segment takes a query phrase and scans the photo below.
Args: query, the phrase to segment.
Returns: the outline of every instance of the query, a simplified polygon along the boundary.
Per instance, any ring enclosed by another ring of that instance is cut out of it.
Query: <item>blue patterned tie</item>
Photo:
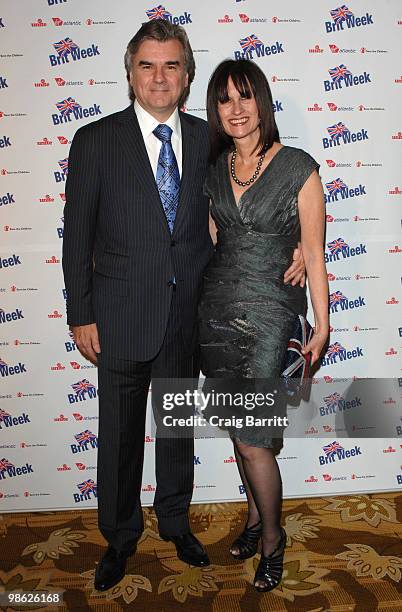
[[[162,143],[157,166],[156,181],[162,205],[164,209],[170,231],[172,234],[174,225],[179,198],[180,182],[180,176],[176,158],[172,146],[171,141],[172,129],[168,126],[164,124],[159,124],[152,132]]]

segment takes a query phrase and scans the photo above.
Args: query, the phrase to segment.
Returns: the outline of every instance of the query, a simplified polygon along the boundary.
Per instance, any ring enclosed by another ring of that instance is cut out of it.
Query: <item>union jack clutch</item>
[[[297,394],[302,390],[303,386],[310,375],[311,359],[311,352],[303,356],[302,349],[312,338],[314,331],[312,327],[303,315],[297,315],[295,319],[292,331],[288,343],[281,370],[281,376],[285,392],[288,396],[293,396]]]

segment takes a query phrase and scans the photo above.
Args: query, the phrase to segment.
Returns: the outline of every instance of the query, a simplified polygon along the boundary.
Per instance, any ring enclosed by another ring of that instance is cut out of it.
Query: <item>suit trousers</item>
[[[175,294],[172,290],[172,298],[166,333],[159,353],[150,361],[142,362],[123,360],[108,354],[107,347],[102,347],[98,360],[99,406],[98,464],[97,482],[98,486],[98,513],[99,529],[110,545],[120,552],[131,551],[144,526],[140,499],[143,467],[146,412],[150,382],[152,382],[154,397],[159,378],[192,378],[195,374],[195,359],[185,351]],[[194,463],[194,436],[170,438],[159,436],[157,428],[155,445],[156,490],[154,504],[160,532],[169,535],[181,535],[189,531],[188,511],[193,491]],[[156,423],[161,413],[161,406],[156,406],[153,398],[153,410]]]

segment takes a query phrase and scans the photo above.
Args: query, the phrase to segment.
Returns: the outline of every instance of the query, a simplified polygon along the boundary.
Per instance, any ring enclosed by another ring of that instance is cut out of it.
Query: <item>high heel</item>
[[[234,558],[243,560],[254,556],[257,552],[258,544],[262,534],[262,530],[261,519],[256,524],[245,528],[238,538],[233,542],[231,548],[236,547],[240,550],[238,555],[229,550]]]
[[[262,592],[271,591],[279,585],[281,581],[283,570],[283,563],[287,537],[285,530],[281,527],[281,535],[279,543],[269,556],[262,555],[254,578],[254,586],[257,591]],[[257,581],[265,582],[265,586],[256,585]],[[274,554],[279,551],[279,554]]]

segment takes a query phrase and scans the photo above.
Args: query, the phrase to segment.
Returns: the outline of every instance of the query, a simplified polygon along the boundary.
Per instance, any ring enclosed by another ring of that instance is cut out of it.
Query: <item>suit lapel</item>
[[[150,202],[164,228],[170,233],[168,227],[165,213],[162,206],[152,169],[149,160],[146,148],[133,106],[131,105],[119,114],[117,124],[117,133],[122,146],[125,152],[126,157],[136,176],[140,181],[143,188],[147,193]]]
[[[176,234],[182,222],[189,205],[191,193],[193,185],[193,176],[196,171],[199,153],[199,148],[196,143],[195,124],[190,117],[179,111],[181,124],[182,140],[182,167],[180,191],[179,202],[173,231],[173,235]]]

